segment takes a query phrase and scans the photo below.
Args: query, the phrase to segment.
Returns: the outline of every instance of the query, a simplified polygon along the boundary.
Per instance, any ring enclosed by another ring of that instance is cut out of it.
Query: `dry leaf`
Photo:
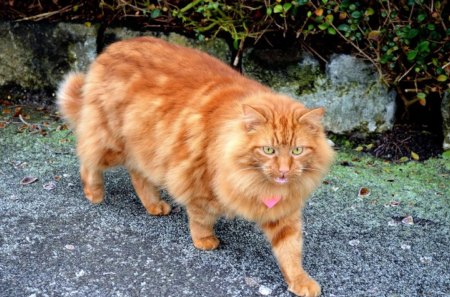
[[[50,181],[50,182],[45,183],[43,186],[44,189],[48,191],[52,190],[56,188],[56,183],[54,181]]]
[[[317,8],[319,9],[316,9],[314,13],[318,16],[319,16],[323,15],[323,11],[325,11],[321,8]]]
[[[420,159],[420,156],[416,153],[413,151],[411,151],[411,155],[412,159],[413,159],[417,161]]]
[[[37,181],[38,179],[38,178],[30,176],[27,176],[23,178],[20,182],[21,185],[28,185],[33,183]]]
[[[358,196],[362,198],[365,197],[369,196],[370,195],[370,191],[369,189],[365,187],[362,187],[359,189]]]
[[[408,216],[402,219],[402,223],[408,225],[413,225],[414,223],[413,217],[412,216]]]

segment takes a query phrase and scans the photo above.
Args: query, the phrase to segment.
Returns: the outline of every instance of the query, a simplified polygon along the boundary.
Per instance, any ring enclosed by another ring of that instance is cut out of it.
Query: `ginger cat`
[[[170,205],[160,199],[158,188],[165,188],[175,200],[186,208],[192,240],[195,247],[204,251],[218,248],[219,240],[212,229],[219,216],[238,216],[257,223],[266,234],[290,290],[298,296],[320,296],[320,285],[302,269],[302,233],[301,212],[307,198],[318,185],[331,164],[334,153],[328,144],[320,122],[324,112],[323,108],[309,110],[299,103],[243,76],[222,62],[199,51],[168,43],[157,38],[141,37],[112,44],[93,62],[87,74],[74,73],[66,77],[58,92],[58,103],[61,113],[71,125],[77,138],[77,151],[80,161],[80,172],[85,196],[94,204],[102,202],[104,193],[102,172],[112,166],[123,165],[128,169],[135,190],[148,213],[152,215],[168,215],[171,209]]]

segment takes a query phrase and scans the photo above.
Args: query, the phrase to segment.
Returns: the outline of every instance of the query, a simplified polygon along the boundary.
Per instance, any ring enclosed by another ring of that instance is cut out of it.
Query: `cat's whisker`
[[[303,167],[302,169],[301,167],[301,172],[308,171],[314,171],[323,172],[323,170],[315,168],[309,167]]]
[[[259,170],[262,168],[260,167],[244,167],[246,168],[242,168],[236,171],[235,173],[239,173],[240,172],[250,170],[248,171],[253,170]]]

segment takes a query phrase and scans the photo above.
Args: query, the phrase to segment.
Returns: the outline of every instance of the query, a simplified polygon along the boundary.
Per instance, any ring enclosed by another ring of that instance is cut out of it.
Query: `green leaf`
[[[416,56],[417,56],[418,52],[417,50],[412,50],[407,53],[407,57],[408,61],[412,61],[415,60]]]
[[[435,24],[429,24],[428,23],[427,28],[429,31],[434,31],[436,28]]]
[[[325,21],[328,23],[332,23],[334,19],[334,16],[331,14],[330,14],[325,17]]]
[[[445,82],[448,78],[446,75],[442,74],[437,77],[437,81],[441,82]]]
[[[290,11],[288,10],[292,7],[292,3],[287,2],[289,3],[284,3],[283,8],[285,12]]]
[[[308,18],[312,16],[312,12],[310,10],[309,12],[308,10],[307,15]]]
[[[350,26],[346,24],[342,24],[338,26],[338,30],[341,31],[346,32],[350,31]]]
[[[415,159],[413,160],[418,161],[420,158],[420,156],[416,153],[413,151],[411,151],[411,155],[412,159]]]
[[[409,158],[404,156],[405,157],[401,157],[399,160],[399,162],[403,163],[409,161]]]
[[[420,93],[417,93],[417,98],[421,99],[425,99],[426,98],[426,94],[422,92],[418,92]]]
[[[430,52],[430,47],[429,49],[430,42],[428,41],[423,41],[419,43],[417,47],[417,50],[422,53],[426,53]]]
[[[425,14],[419,14],[417,18],[417,20],[419,23],[423,21],[427,18],[427,15]]]
[[[73,12],[77,12],[79,8],[79,6],[78,5],[74,5],[73,8]]]
[[[298,0],[297,3],[301,6],[302,6],[308,3],[310,1],[308,0]]]
[[[271,15],[273,11],[271,7],[267,7],[266,12],[266,13],[269,17]]]
[[[352,17],[355,18],[360,18],[362,15],[360,11],[353,11],[351,14]]]
[[[273,10],[274,13],[278,13],[278,14],[283,12],[283,6],[281,4],[277,4],[277,6],[276,4]]]
[[[327,30],[328,34],[332,35],[336,35],[337,32],[336,31],[333,27],[328,27]]]
[[[410,29],[412,30],[409,30],[406,37],[409,39],[413,39],[415,37],[419,34],[419,30],[415,29]]]
[[[382,64],[385,64],[390,61],[392,60],[393,56],[392,54],[386,54],[382,56],[380,60],[381,65]]]
[[[153,10],[152,11],[150,17],[153,19],[158,18],[160,16],[161,12],[161,10],[159,9],[155,9]]]
[[[365,16],[370,16],[374,14],[375,13],[374,9],[369,7],[365,12]]]
[[[326,30],[329,26],[329,24],[327,23],[323,23],[319,25],[318,24],[318,28],[321,30]]]

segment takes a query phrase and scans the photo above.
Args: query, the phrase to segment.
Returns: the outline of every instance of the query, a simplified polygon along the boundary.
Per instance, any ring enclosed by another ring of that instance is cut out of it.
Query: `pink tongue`
[[[263,202],[268,208],[272,208],[274,206],[280,201],[282,197],[280,195],[276,195],[276,196],[269,197],[264,199]]]

